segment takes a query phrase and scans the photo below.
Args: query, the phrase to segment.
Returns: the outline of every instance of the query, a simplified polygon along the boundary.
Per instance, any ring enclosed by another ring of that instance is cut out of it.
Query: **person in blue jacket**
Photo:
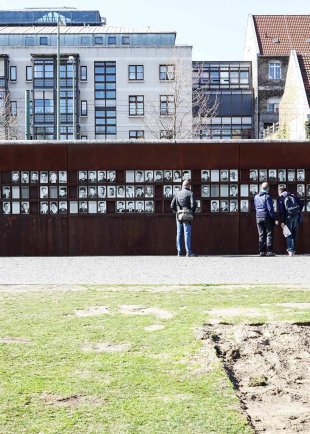
[[[271,196],[269,194],[269,186],[267,182],[261,184],[261,189],[259,193],[255,195],[254,202],[255,207],[256,211],[256,220],[259,238],[259,256],[274,256],[273,247],[273,240],[274,228],[275,224],[278,224],[275,213]]]

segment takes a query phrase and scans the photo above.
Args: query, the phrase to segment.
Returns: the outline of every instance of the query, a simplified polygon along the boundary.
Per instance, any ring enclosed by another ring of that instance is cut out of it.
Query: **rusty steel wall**
[[[24,142],[0,143],[0,176],[1,186],[10,182],[9,175],[12,171],[68,171],[68,201],[78,201],[78,170],[116,170],[117,184],[125,184],[125,170],[192,170],[192,188],[196,196],[200,199],[201,187],[201,169],[239,169],[239,178],[237,184],[250,184],[249,169],[305,169],[305,186],[310,184],[310,145],[307,141],[299,142],[277,141],[270,142],[250,141],[208,142],[204,141],[178,142],[148,142],[138,141],[129,143],[89,141],[91,142]],[[39,187],[29,184],[30,215],[16,214],[0,215],[0,256],[45,255],[172,255],[176,253],[175,242],[175,216],[169,209],[171,199],[162,199],[162,186],[154,185],[155,195],[154,202],[155,212],[148,214],[127,213],[119,214],[115,212],[115,205],[113,201],[107,201],[108,214],[40,214]],[[194,218],[192,242],[193,250],[199,254],[255,254],[258,250],[258,239],[253,205],[249,212],[225,213],[210,213],[210,200],[201,200],[202,212]],[[304,224],[300,228],[298,238],[298,253],[310,253],[310,212],[304,212]],[[275,228],[275,253],[285,253],[285,242],[280,229]],[[273,183],[270,190],[271,195],[276,199],[277,183]],[[2,197],[1,210],[4,201]]]

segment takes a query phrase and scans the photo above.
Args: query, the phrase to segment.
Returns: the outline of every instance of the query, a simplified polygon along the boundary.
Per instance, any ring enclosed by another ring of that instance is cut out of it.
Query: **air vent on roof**
[[[272,42],[276,44],[279,44],[280,43],[280,39],[278,38],[272,38]]]

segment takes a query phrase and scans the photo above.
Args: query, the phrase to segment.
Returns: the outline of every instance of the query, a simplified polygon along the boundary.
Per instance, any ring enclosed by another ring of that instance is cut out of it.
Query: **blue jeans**
[[[177,220],[176,219],[177,229],[176,245],[178,253],[182,253],[183,237],[184,237],[186,253],[191,253],[191,223],[184,222],[182,223]]]
[[[296,239],[298,226],[299,216],[289,216],[289,214],[286,218],[286,224],[291,232],[291,235],[286,238],[287,242],[287,250],[294,253],[296,250]]]

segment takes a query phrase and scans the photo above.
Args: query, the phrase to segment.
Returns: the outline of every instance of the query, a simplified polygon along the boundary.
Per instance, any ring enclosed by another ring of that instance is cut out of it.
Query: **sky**
[[[206,60],[211,61],[222,60],[242,60],[248,14],[310,14],[310,0],[162,0],[110,0],[105,2],[97,0],[60,0],[28,0],[27,4],[22,0],[0,0],[0,9],[10,9],[12,4],[14,9],[29,7],[51,7],[55,8],[64,6],[82,9],[92,9],[99,10],[102,16],[106,17],[108,25],[145,28],[149,27],[154,30],[171,31],[177,31],[177,45],[193,45],[193,60]]]

